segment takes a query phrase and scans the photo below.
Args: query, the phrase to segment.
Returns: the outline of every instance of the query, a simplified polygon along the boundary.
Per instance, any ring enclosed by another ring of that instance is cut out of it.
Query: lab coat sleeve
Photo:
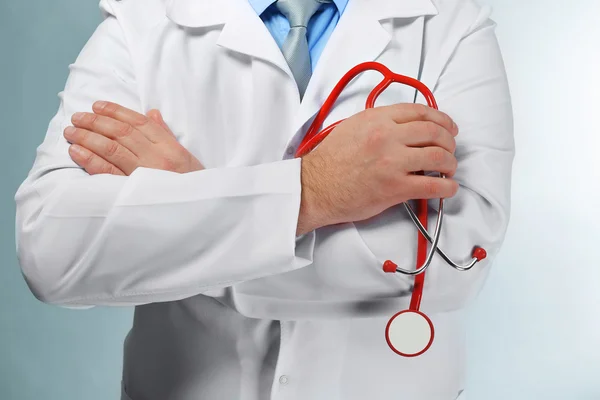
[[[479,292],[503,242],[509,221],[510,209],[512,164],[514,156],[513,119],[510,95],[503,61],[495,33],[495,23],[488,18],[489,9],[483,9],[448,59],[433,90],[440,109],[450,115],[461,129],[457,139],[458,169],[454,177],[460,186],[457,195],[444,201],[445,216],[439,245],[453,260],[463,264],[470,261],[474,246],[482,246],[489,256],[468,272],[459,272],[447,265],[439,255],[435,256],[426,276],[422,307],[430,312],[455,310],[462,307]],[[366,247],[376,260],[371,268],[380,268],[385,260],[391,259],[403,268],[414,269],[416,264],[417,231],[401,204],[370,220],[354,223],[356,243],[347,243],[349,247]],[[435,226],[439,201],[433,199],[429,204],[428,230],[433,234]],[[396,275],[382,274],[386,289],[395,279],[411,283],[413,278]]]
[[[94,101],[106,99],[141,112],[133,68],[118,20],[109,12],[71,67],[58,112],[51,122],[43,143],[39,146],[33,168],[16,193],[16,237],[18,258],[26,281],[36,297],[45,302],[66,306],[131,305],[177,300],[249,280],[289,271],[310,264],[312,255],[296,251],[296,232],[301,194],[301,159],[295,159],[254,166],[235,168],[218,168],[183,174],[139,167],[130,177],[106,175],[90,176],[70,159],[63,129],[69,125],[72,114],[78,111],[90,111]]]

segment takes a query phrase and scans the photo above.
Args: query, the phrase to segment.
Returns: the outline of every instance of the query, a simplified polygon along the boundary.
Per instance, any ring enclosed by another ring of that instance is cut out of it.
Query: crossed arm
[[[17,193],[17,244],[21,266],[33,292],[45,302],[68,305],[127,305],[180,299],[252,279],[288,272],[311,264],[310,256],[296,249],[295,236],[325,226],[354,221],[361,237],[374,253],[385,258],[407,234],[414,239],[414,228],[391,216],[395,205],[412,198],[457,197],[456,208],[449,207],[447,221],[453,235],[441,236],[445,247],[467,254],[474,242],[490,250],[490,261],[502,241],[508,220],[510,175],[513,152],[510,105],[504,72],[491,25],[481,27],[463,41],[438,85],[436,96],[441,107],[457,117],[464,138],[460,166],[455,157],[458,129],[448,115],[422,106],[406,104],[384,107],[360,113],[344,122],[313,152],[303,158],[249,167],[205,169],[174,137],[155,110],[142,116],[135,88],[135,78],[126,61],[129,57],[117,20],[110,16],[99,28],[72,69],[58,114],[53,120],[30,175]],[[447,303],[452,308],[459,306],[485,274],[448,278]],[[455,179],[415,176],[412,171],[442,171]],[[105,99],[108,92],[113,103],[103,108],[95,101]],[[72,118],[78,111],[92,108],[81,119]],[[359,222],[382,213],[374,224]],[[68,126],[77,129],[69,137]],[[258,226],[265,235],[255,235]]]

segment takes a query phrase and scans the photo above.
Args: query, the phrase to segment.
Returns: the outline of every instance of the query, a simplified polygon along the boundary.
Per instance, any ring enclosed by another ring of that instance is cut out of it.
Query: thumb
[[[159,110],[155,109],[151,109],[153,110],[148,111],[146,115],[149,118],[160,126],[162,127],[173,136],[175,137],[175,136],[166,123],[162,117],[162,115]]]

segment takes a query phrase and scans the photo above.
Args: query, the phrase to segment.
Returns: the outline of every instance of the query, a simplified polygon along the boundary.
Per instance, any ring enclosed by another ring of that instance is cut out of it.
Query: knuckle
[[[113,157],[118,153],[119,149],[119,144],[111,140],[106,146],[105,150],[105,154],[109,157]]]
[[[444,178],[444,192],[441,196],[445,198],[449,198],[454,197],[457,193],[459,189],[459,184],[454,180],[450,178],[446,178],[445,180]]]
[[[373,123],[369,130],[367,138],[367,146],[372,149],[378,149],[382,148],[385,144],[387,140],[388,136],[388,130],[386,126],[380,122],[376,122],[378,123]]]
[[[392,172],[395,170],[390,166],[393,162],[390,158],[386,158],[381,160],[380,169],[378,169],[379,173],[376,174],[375,180],[376,184],[374,186],[376,189],[378,197],[384,198],[393,195],[393,193],[398,191],[402,186],[401,178],[401,174]]]
[[[384,177],[388,177],[394,174],[390,174],[389,171],[391,171],[395,162],[393,157],[388,156],[390,155],[385,155],[380,157],[379,156],[378,162],[379,166],[378,170],[383,172],[382,176]]]
[[[455,196],[457,194],[460,187],[460,186],[458,182],[454,180],[451,180],[451,196]]]
[[[374,110],[375,109],[369,108],[368,108],[359,112],[350,118],[360,118],[365,120],[369,120],[373,114]]]
[[[112,174],[113,172],[113,166],[107,163],[103,163],[103,164],[99,169],[100,173],[105,174]]]
[[[440,139],[441,135],[441,131],[439,126],[436,124],[432,122],[427,122],[425,123],[424,124],[424,129],[426,133],[429,137],[432,142],[436,142]]]
[[[96,123],[98,118],[96,114],[90,113],[85,113],[82,117],[81,121],[85,124],[89,126],[94,126]]]
[[[429,112],[428,107],[422,104],[415,103],[413,106],[414,110],[414,112],[419,119],[425,119]]]
[[[431,197],[435,197],[439,195],[440,191],[440,186],[441,186],[438,180],[434,179],[428,179],[424,181],[423,189],[427,196]]]
[[[397,102],[399,103],[395,103],[390,106],[391,107],[396,111],[400,112],[405,111],[412,106],[413,106],[413,103],[407,103]]]
[[[449,148],[451,153],[454,154],[456,150],[457,146],[457,145],[456,141],[452,135],[450,135],[450,141]]]
[[[359,113],[361,116],[368,120],[376,118],[376,116],[380,113],[380,109],[376,108],[367,108]]]
[[[420,166],[423,162],[423,158],[422,153],[418,152],[409,152],[404,156],[404,160],[405,168],[407,171],[411,171],[415,170],[416,166]]]
[[[124,123],[122,123],[118,125],[116,133],[117,138],[124,138],[128,136],[132,133],[134,129],[132,125]]]
[[[160,164],[160,169],[162,169],[168,171],[175,171],[177,168],[177,164],[170,158],[165,157],[161,159]]]
[[[139,128],[142,127],[146,126],[150,121],[148,118],[142,115],[137,115],[132,118],[132,123],[134,126]]]
[[[448,127],[452,127],[454,125],[454,121],[448,114],[444,113],[443,114],[445,122],[446,123]]]
[[[82,129],[77,129],[73,132],[75,133],[75,137],[77,137],[81,143],[86,143],[89,141],[90,133],[89,131]]]
[[[436,165],[440,164],[444,161],[445,157],[445,152],[440,148],[433,148],[428,152],[428,156],[430,160],[431,161]]]
[[[456,171],[458,167],[458,163],[457,159],[453,156],[451,158],[451,172],[453,175]]]
[[[94,161],[94,156],[91,152],[87,151],[89,152],[85,152],[85,155],[83,155],[83,160],[84,164],[89,165]]]
[[[366,109],[349,118],[355,119],[356,123],[360,124],[363,126],[370,127],[375,125],[380,119],[378,116],[377,110],[373,109]]]

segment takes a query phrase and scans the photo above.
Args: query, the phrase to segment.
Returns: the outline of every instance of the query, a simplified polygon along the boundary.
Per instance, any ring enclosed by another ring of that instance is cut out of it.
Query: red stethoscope
[[[417,266],[416,270],[408,270],[400,268],[393,262],[389,260],[383,264],[383,270],[388,273],[401,273],[407,275],[415,276],[411,300],[409,308],[394,315],[387,324],[385,334],[386,340],[390,348],[397,354],[407,357],[416,357],[426,352],[432,345],[434,338],[434,327],[430,318],[419,310],[424,287],[425,272],[431,263],[433,256],[436,252],[452,267],[461,271],[467,271],[480,261],[486,258],[486,251],[480,247],[475,247],[472,254],[472,259],[467,265],[460,265],[454,262],[438,247],[443,217],[443,199],[439,199],[439,205],[436,228],[432,239],[427,230],[428,212],[428,200],[421,199],[417,201],[417,214],[407,202],[403,203],[411,219],[422,235],[418,235]],[[436,101],[431,91],[422,83],[418,80],[391,72],[386,66],[376,62],[366,62],[358,65],[349,71],[334,88],[317,115],[294,156],[302,157],[314,149],[343,120],[337,122],[320,131],[319,130],[337,99],[348,83],[361,73],[366,71],[373,70],[380,72],[384,78],[370,93],[366,102],[366,109],[373,108],[378,96],[393,83],[401,83],[417,89],[425,98],[429,107],[438,109]],[[427,243],[431,243],[431,249],[427,252]],[[440,173],[440,177],[445,178],[445,175]]]

